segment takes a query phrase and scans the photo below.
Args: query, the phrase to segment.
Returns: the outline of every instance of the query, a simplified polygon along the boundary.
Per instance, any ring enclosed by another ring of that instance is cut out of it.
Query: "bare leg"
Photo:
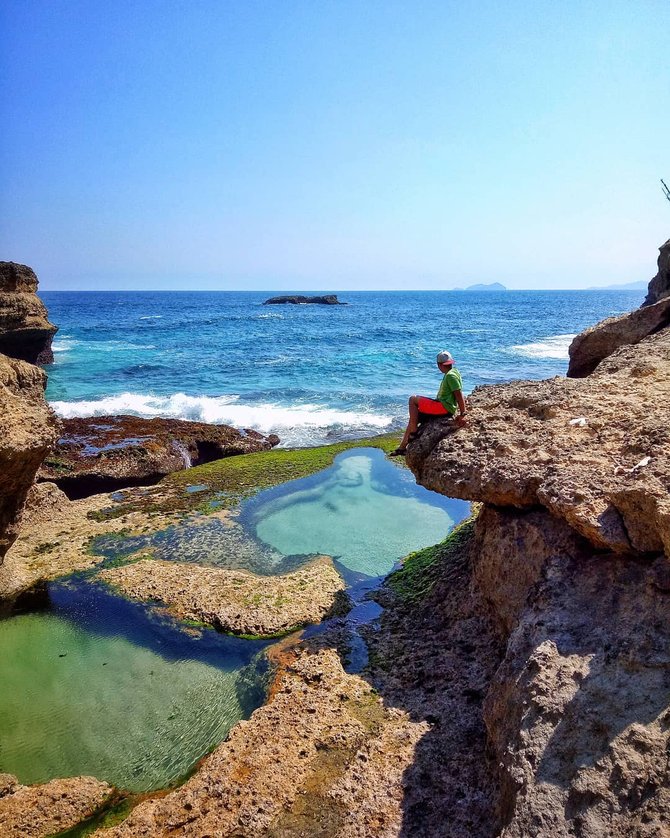
[[[418,425],[419,410],[418,407],[418,396],[412,395],[409,399],[408,405],[409,409],[409,421],[403,437],[399,447],[402,449],[406,448],[410,435],[417,431]]]

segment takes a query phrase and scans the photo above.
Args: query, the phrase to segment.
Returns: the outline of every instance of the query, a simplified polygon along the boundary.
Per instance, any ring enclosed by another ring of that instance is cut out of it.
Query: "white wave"
[[[92,400],[70,401],[55,401],[50,404],[58,415],[65,418],[128,414],[150,418],[155,417],[174,418],[218,424],[229,424],[237,427],[252,428],[264,433],[277,433],[284,444],[303,444],[324,441],[334,434],[349,433],[354,429],[362,433],[380,432],[391,427],[393,416],[362,412],[337,410],[313,404],[304,404],[285,406],[270,403],[246,404],[237,395],[209,396],[195,396],[179,393],[168,396],[123,393],[118,395]]]
[[[138,319],[143,320],[158,319],[162,319],[163,315],[149,315],[147,316],[142,316]]]
[[[572,341],[576,336],[575,334],[562,334],[544,338],[536,342],[525,344],[511,346],[508,351],[528,357],[567,360],[569,356],[567,352]]]
[[[80,341],[70,338],[63,337],[59,338],[58,337],[53,340],[52,348],[53,352],[57,353],[70,351],[72,349],[76,346],[80,345]]]

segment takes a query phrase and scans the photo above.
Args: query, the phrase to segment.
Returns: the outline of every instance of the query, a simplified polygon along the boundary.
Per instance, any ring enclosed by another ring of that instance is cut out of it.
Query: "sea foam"
[[[393,416],[374,413],[337,410],[310,403],[286,406],[270,403],[251,404],[242,402],[238,395],[206,396],[191,396],[181,392],[167,396],[125,393],[93,400],[67,401],[52,401],[51,406],[61,418],[86,417],[119,414],[128,414],[148,418],[161,417],[253,428],[264,433],[277,433],[284,444],[312,444],[355,432],[360,434],[380,432],[391,428]]]
[[[577,336],[574,334],[562,334],[547,337],[535,342],[524,344],[511,346],[508,351],[531,358],[568,359],[568,350],[572,340]]]

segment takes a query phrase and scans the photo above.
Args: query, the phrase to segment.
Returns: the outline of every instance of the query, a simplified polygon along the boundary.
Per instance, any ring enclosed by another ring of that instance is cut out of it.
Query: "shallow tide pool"
[[[262,493],[247,505],[245,517],[259,540],[287,556],[323,553],[332,556],[343,569],[357,575],[379,577],[390,573],[397,561],[411,552],[442,541],[451,528],[468,514],[469,504],[433,493],[416,484],[411,472],[388,459],[381,450],[369,448],[352,450],[339,455],[331,467],[317,474]]]
[[[186,775],[196,761],[223,740],[232,726],[264,701],[262,649],[266,644],[179,625],[161,610],[117,597],[88,574],[77,574],[69,579],[44,586],[40,600],[0,623],[0,771],[16,774],[23,783],[43,782],[52,778],[88,774],[135,793],[168,786]],[[151,547],[158,558],[244,568],[264,574],[288,572],[318,554],[332,555],[356,604],[350,619],[363,621],[379,608],[363,598],[408,553],[440,541],[468,512],[470,505],[437,495],[417,486],[410,472],[373,448],[352,450],[339,455],[332,466],[315,475],[266,490],[243,504],[234,524],[207,518],[150,536],[101,538],[98,547],[110,559],[118,559],[142,547]],[[361,668],[366,658],[363,649],[356,654]]]
[[[23,783],[40,783],[59,776],[92,775],[135,793],[165,787],[183,777],[198,759],[224,739],[231,727],[263,701],[261,679],[252,662],[263,644],[227,637],[210,630],[190,633],[163,614],[112,595],[94,584],[49,584],[40,608],[0,621],[0,771],[16,774]]]

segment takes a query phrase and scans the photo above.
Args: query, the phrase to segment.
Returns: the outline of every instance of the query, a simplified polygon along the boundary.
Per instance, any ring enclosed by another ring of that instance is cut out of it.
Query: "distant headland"
[[[306,304],[329,305],[348,305],[346,303],[339,301],[336,295],[313,296],[311,297],[296,295],[282,296],[269,298],[268,300],[264,301],[263,305],[287,304],[302,305]]]

